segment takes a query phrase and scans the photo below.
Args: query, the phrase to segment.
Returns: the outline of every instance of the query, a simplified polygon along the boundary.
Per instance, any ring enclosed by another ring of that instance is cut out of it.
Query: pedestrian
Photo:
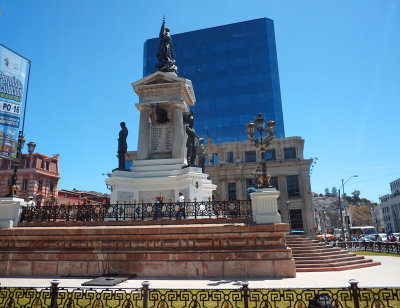
[[[162,198],[163,200],[162,196],[158,196],[160,197],[156,197],[156,200],[154,206],[154,211],[153,220],[157,220],[161,218]]]
[[[182,219],[183,216],[184,218],[185,219],[186,219],[185,210],[184,201],[184,197],[182,193],[183,192],[179,192],[178,194],[177,207],[176,219]]]
[[[27,204],[28,212],[29,212],[28,217],[28,222],[32,221],[34,216],[34,213],[36,205],[35,201],[33,200],[33,196],[29,196],[29,200]]]

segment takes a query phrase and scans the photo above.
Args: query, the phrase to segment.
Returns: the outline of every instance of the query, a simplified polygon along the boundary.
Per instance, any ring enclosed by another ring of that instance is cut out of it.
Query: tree
[[[332,193],[332,194],[337,195],[338,195],[337,188],[336,187],[332,187],[332,191],[331,189]]]
[[[352,192],[353,198],[353,203],[356,204],[359,199],[360,193],[360,191],[358,190],[356,190]]]
[[[329,188],[325,188],[325,195],[328,195],[326,196],[330,195],[330,193]]]

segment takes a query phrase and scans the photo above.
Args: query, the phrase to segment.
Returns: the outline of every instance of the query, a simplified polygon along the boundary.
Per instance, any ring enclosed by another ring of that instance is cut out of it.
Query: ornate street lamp
[[[28,149],[28,152],[31,156],[34,151],[36,146],[36,143],[33,142],[29,142],[27,145]]]
[[[8,193],[5,197],[10,197],[17,196],[17,192],[21,189],[20,188],[17,184],[17,171],[20,164],[21,163],[22,149],[24,145],[25,141],[22,131],[19,131],[17,147],[16,157],[13,161],[14,172],[11,181],[10,185],[8,187]],[[28,146],[28,153],[31,155],[34,151],[36,144],[33,142],[29,142],[27,146]]]
[[[270,187],[270,176],[267,171],[265,160],[265,155],[266,149],[271,143],[275,135],[275,131],[276,121],[270,121],[266,122],[267,127],[265,127],[265,120],[261,113],[259,113],[253,122],[249,122],[246,126],[246,132],[251,143],[252,143],[259,149],[261,157],[261,164],[257,168],[255,172],[255,181],[258,188],[265,188]],[[256,129],[259,133],[259,137],[256,139]]]

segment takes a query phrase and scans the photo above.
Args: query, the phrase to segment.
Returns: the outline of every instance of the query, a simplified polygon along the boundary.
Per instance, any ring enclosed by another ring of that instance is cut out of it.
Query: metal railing
[[[94,205],[90,204],[38,206],[30,210],[28,209],[24,212],[22,221],[32,222],[79,221],[119,221],[134,220],[187,219],[216,218],[252,218],[251,200],[232,200],[230,201],[220,201],[190,202],[178,203],[174,202],[162,203],[128,203],[106,204]]]
[[[167,307],[210,307],[221,308],[240,307],[244,308],[255,307],[275,308],[282,307],[309,307],[313,308],[324,307],[350,307],[354,308],[367,307],[377,307],[381,308],[392,307],[400,307],[400,288],[359,288],[356,280],[349,280],[349,287],[335,288],[295,288],[253,289],[249,287],[247,282],[242,282],[241,287],[236,289],[150,289],[147,281],[143,282],[141,288],[71,288],[59,287],[59,281],[52,281],[50,287],[0,287],[0,307],[46,307],[50,308],[63,307],[136,307],[140,308]]]
[[[346,250],[353,251],[367,251],[383,253],[400,254],[400,242],[385,242],[373,241],[369,242],[349,241],[342,241],[334,243],[336,246]]]

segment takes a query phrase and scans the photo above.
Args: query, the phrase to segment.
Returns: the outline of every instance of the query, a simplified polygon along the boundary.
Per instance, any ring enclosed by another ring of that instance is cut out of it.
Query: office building
[[[197,100],[195,106],[191,108],[195,115],[195,129],[197,134],[202,137],[210,137],[213,143],[242,141],[247,140],[244,125],[256,117],[256,113],[262,113],[267,120],[273,120],[277,121],[276,132],[276,138],[285,138],[279,78],[276,48],[273,21],[267,18],[261,18],[253,20],[172,35],[172,41],[176,63],[178,70],[178,75],[191,80],[195,91]],[[144,47],[144,60],[143,75],[147,76],[156,70],[155,66],[157,62],[156,54],[158,49],[159,37],[145,41]]]

